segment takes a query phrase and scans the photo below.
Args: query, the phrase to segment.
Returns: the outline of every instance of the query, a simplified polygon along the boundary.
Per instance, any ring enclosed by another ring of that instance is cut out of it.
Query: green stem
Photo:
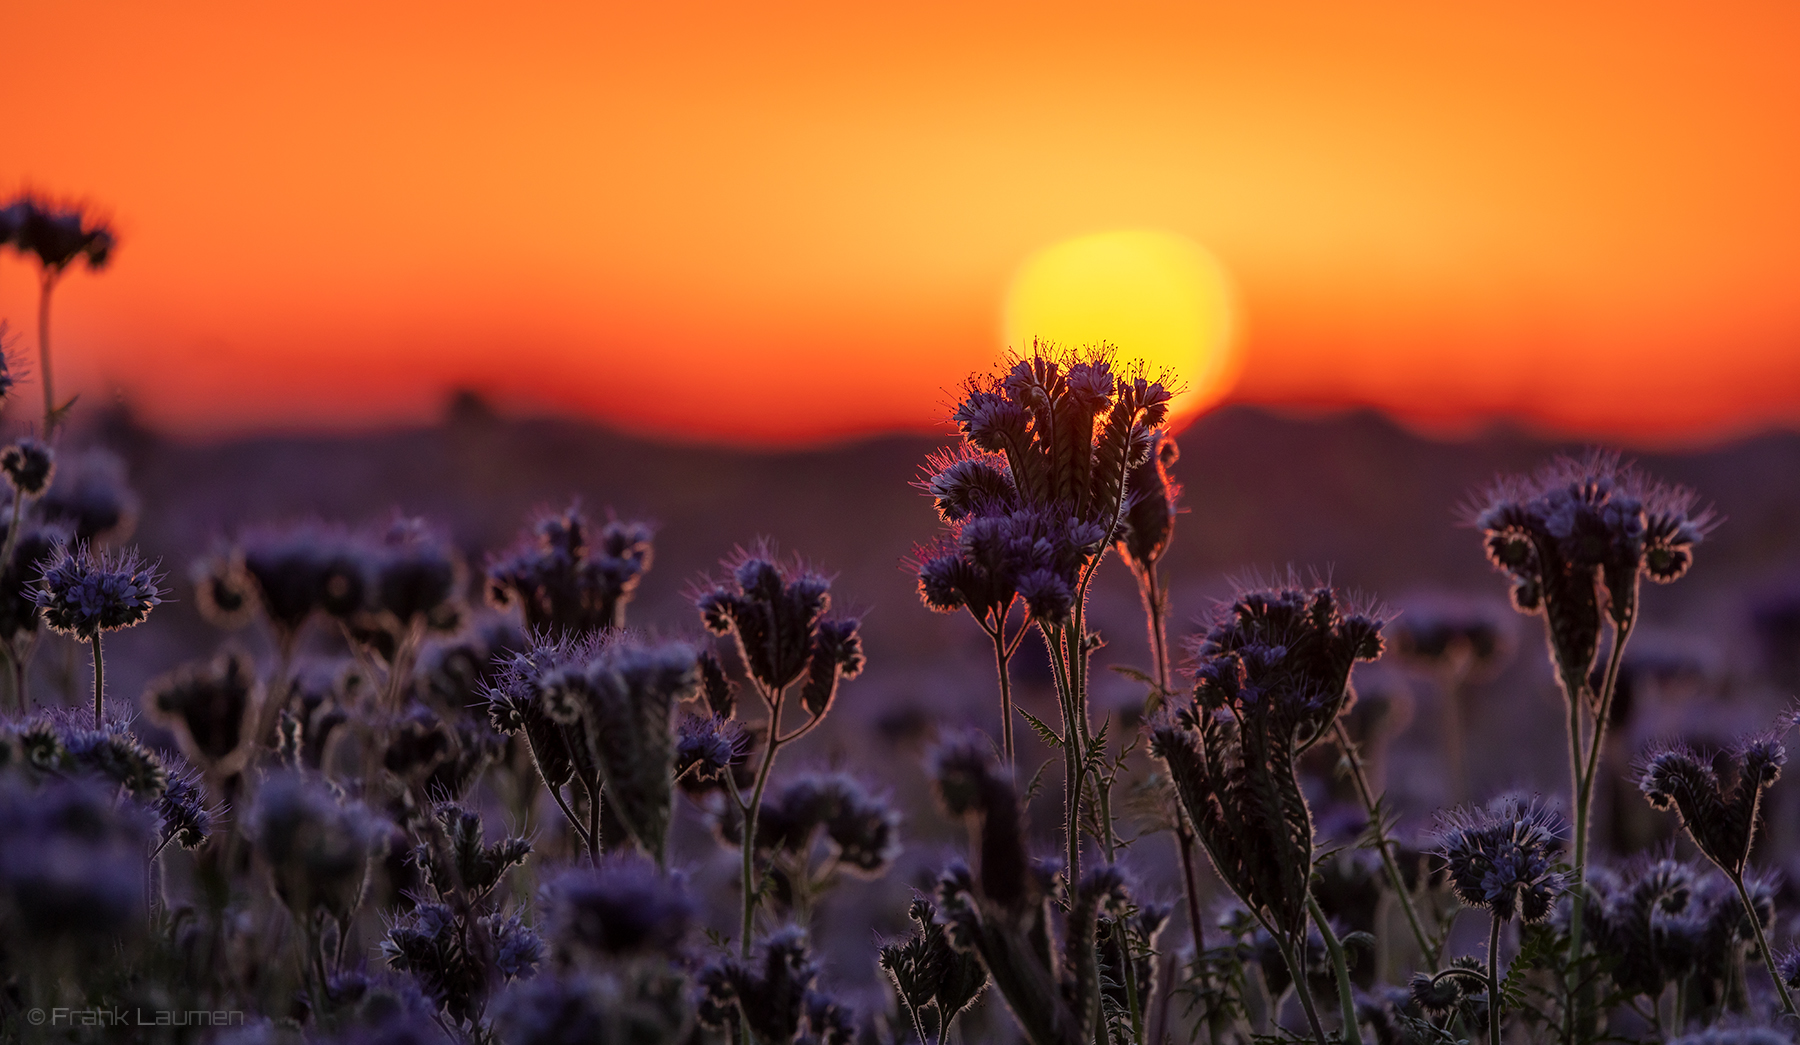
[[[1122,920],[1114,922],[1113,927],[1116,943],[1119,949],[1128,1009],[1132,1024],[1133,1042],[1145,1042],[1143,1013],[1137,985],[1135,963],[1130,951],[1128,938]]]
[[[101,640],[101,634],[97,632],[90,638],[94,669],[94,706],[95,730],[103,728],[104,673]]]
[[[740,801],[740,812],[743,825],[742,852],[742,887],[743,895],[741,955],[747,959],[751,952],[757,894],[754,860],[754,845],[760,804],[781,740],[779,733],[782,695],[777,693],[768,703],[770,710],[768,738],[755,781],[750,801],[746,804]]]
[[[1489,944],[1487,954],[1489,1006],[1489,1045],[1501,1045],[1501,1025],[1504,1009],[1504,1004],[1498,972],[1498,958],[1500,939],[1501,921],[1496,915],[1490,918]]]
[[[1740,873],[1734,873],[1730,876],[1754,930],[1757,944],[1766,968],[1780,996],[1784,1010],[1790,1016],[1797,1015],[1794,1001],[1787,985],[1777,970],[1774,958],[1767,942],[1760,918],[1745,887]]]
[[[1271,934],[1288,968],[1297,996],[1300,1001],[1315,1039],[1318,1045],[1331,1045],[1325,1033],[1308,985],[1304,962],[1297,958],[1289,941],[1279,934]],[[1278,999],[1271,998],[1271,1022],[1279,1027]]]
[[[1411,896],[1392,854],[1392,842],[1387,838],[1377,802],[1373,794],[1356,748],[1340,718],[1334,724],[1337,741],[1349,767],[1354,785],[1364,806],[1370,817],[1371,829],[1391,886],[1399,898],[1413,936],[1429,968],[1434,972],[1439,964],[1437,950],[1432,947],[1421,923]]]
[[[998,628],[988,633],[994,644],[995,659],[1002,706],[1002,732],[1004,757],[1010,773],[1016,763],[1012,701],[1010,689],[1009,655],[1006,650],[1004,637],[1005,621],[1003,614]]]
[[[1341,943],[1316,900],[1309,891],[1307,897],[1308,909],[1319,928],[1334,970],[1340,1002],[1342,1026],[1340,1037],[1343,1042],[1361,1042],[1360,1029],[1357,1021],[1353,989],[1349,975],[1346,955]],[[1304,984],[1297,982],[1297,986],[1304,990]]]

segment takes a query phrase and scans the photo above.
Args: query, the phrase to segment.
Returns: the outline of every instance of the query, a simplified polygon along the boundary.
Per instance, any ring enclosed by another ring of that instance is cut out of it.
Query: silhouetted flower
[[[701,1021],[715,1027],[730,1008],[735,1008],[758,1042],[793,1042],[807,1026],[807,1001],[820,969],[811,957],[806,930],[792,926],[778,931],[765,938],[749,962],[726,958],[701,971],[700,982],[707,991],[707,1002],[701,1006]]]
[[[186,757],[215,775],[227,776],[241,769],[249,757],[255,740],[249,735],[260,700],[260,684],[253,659],[242,650],[228,650],[206,662],[190,664],[149,683],[142,702],[152,718],[174,731]]]
[[[695,603],[707,628],[716,634],[734,636],[744,665],[767,697],[773,698],[805,676],[808,710],[817,718],[828,706],[838,678],[854,678],[863,665],[856,620],[828,621],[824,618],[830,607],[829,580],[794,563],[778,562],[765,548],[738,556],[727,580],[709,583],[696,594]]]
[[[1172,538],[1182,487],[1169,476],[1169,469],[1179,457],[1179,449],[1172,436],[1159,430],[1149,433],[1152,451],[1132,467],[1127,483],[1128,494],[1122,534],[1116,542],[1122,557],[1135,574],[1155,568]]]
[[[842,773],[809,773],[792,778],[766,797],[757,822],[757,851],[767,853],[778,850],[804,858],[817,837],[822,833],[840,865],[865,876],[879,876],[900,852],[899,815],[885,800],[872,796],[855,777]],[[716,824],[724,841],[733,845],[741,844],[741,824],[733,806],[723,806]]]
[[[892,979],[901,1002],[915,1012],[929,1005],[937,1007],[940,1027],[947,1028],[960,1013],[971,1005],[987,985],[988,975],[978,956],[971,951],[957,949],[951,945],[946,928],[936,920],[937,909],[928,899],[916,896],[908,908],[908,917],[919,927],[903,942],[884,944],[879,951],[878,964]]]
[[[420,903],[394,923],[381,943],[382,955],[391,967],[413,974],[427,995],[444,1011],[459,1022],[479,1018],[494,983],[490,979],[490,969],[501,982],[534,971],[542,951],[535,935],[519,918],[494,915],[475,918],[471,925],[462,924],[450,907],[436,903]]]
[[[49,445],[28,436],[0,450],[0,468],[17,494],[33,497],[41,495],[50,483],[55,469],[54,451]]]
[[[1443,818],[1440,829],[1440,851],[1448,863],[1452,884],[1459,899],[1468,906],[1489,909],[1502,923],[1517,917],[1525,922],[1539,922],[1549,916],[1555,900],[1567,886],[1564,876],[1554,869],[1563,823],[1552,811],[1507,795],[1484,808],[1456,810]]]
[[[1707,759],[1682,744],[1666,744],[1650,750],[1642,760],[1639,788],[1655,809],[1676,809],[1682,825],[1701,852],[1734,879],[1745,872],[1761,809],[1762,792],[1778,778],[1787,754],[1780,737],[1791,727],[1792,718],[1784,716],[1775,729],[1743,738],[1729,750]]]
[[[79,258],[91,269],[104,268],[115,244],[111,226],[77,206],[65,207],[37,197],[27,196],[12,205],[23,208],[22,213],[13,212],[19,225],[12,239],[20,250],[35,255],[44,269],[58,273]]]
[[[44,564],[37,604],[47,627],[87,642],[103,632],[130,627],[142,622],[166,593],[159,585],[161,578],[154,564],[147,564],[134,552],[93,552],[89,545],[63,546]]]
[[[534,524],[532,534],[504,557],[492,561],[488,567],[489,599],[497,606],[519,605],[527,628],[535,633],[579,636],[623,624],[624,608],[652,563],[651,529],[645,524],[609,520],[597,534],[577,503],[561,513],[542,516]]]
[[[1326,735],[1350,699],[1349,677],[1355,662],[1375,659],[1382,650],[1379,618],[1346,610],[1342,596],[1327,587],[1304,588],[1292,582],[1284,588],[1246,590],[1220,612],[1194,647],[1194,702],[1178,715],[1161,715],[1152,727],[1152,753],[1166,762],[1178,796],[1217,871],[1238,897],[1298,946],[1304,943],[1308,875],[1312,866],[1313,830],[1311,813],[1296,777],[1295,758]]]
[[[554,721],[582,725],[588,751],[604,777],[612,809],[639,844],[660,862],[672,809],[675,757],[673,718],[676,705],[697,695],[700,681],[696,650],[685,642],[673,641],[650,644],[624,633],[612,633],[589,654],[539,674],[536,683],[544,710]]]
[[[1482,532],[1489,560],[1512,579],[1514,604],[1523,613],[1545,615],[1552,656],[1570,700],[1587,690],[1587,679],[1597,652],[1603,613],[1617,625],[1628,629],[1636,620],[1640,576],[1665,584],[1682,576],[1692,561],[1692,549],[1715,524],[1713,512],[1699,509],[1693,492],[1654,482],[1633,467],[1621,465],[1618,454],[1595,451],[1579,459],[1559,457],[1533,475],[1501,478],[1466,510],[1469,521]]]
[[[443,627],[444,617],[462,588],[462,562],[447,538],[419,518],[397,518],[385,532],[379,546],[372,550],[373,604],[404,629],[424,623],[447,631],[454,628]]]

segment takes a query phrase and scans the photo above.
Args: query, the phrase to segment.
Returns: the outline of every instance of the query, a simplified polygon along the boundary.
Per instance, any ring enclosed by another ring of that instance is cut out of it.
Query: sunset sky
[[[1136,4],[806,3],[266,3],[13,0],[0,9],[6,51],[0,193],[26,187],[92,202],[113,217],[122,243],[109,272],[68,276],[55,303],[59,382],[93,397],[120,390],[153,425],[187,434],[416,422],[437,416],[450,386],[477,387],[508,410],[583,414],[643,433],[780,444],[936,424],[958,379],[1000,353],[1008,281],[1031,254],[1071,237],[1122,229],[1169,231],[1211,250],[1235,283],[1242,365],[1228,400],[1310,411],[1371,404],[1430,432],[1465,432],[1498,415],[1559,433],[1646,443],[1705,441],[1800,419],[1800,5],[1785,4],[1309,2]],[[34,273],[11,254],[0,258],[0,308],[22,349],[35,349]]]

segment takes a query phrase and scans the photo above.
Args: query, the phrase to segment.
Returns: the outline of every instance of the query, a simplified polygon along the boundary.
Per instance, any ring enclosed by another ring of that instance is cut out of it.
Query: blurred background
[[[1330,3],[1065,5],[591,4],[127,4],[23,0],[0,11],[9,51],[0,195],[32,190],[110,221],[119,245],[103,272],[69,271],[53,301],[58,389],[81,393],[70,438],[119,453],[142,503],[134,539],[172,570],[177,602],[115,640],[120,693],[218,643],[183,587],[188,562],[250,523],[315,516],[363,525],[400,511],[442,521],[475,565],[511,542],[535,509],[582,504],[657,523],[656,560],[632,622],[668,634],[695,630],[686,587],[736,546],[765,536],[836,574],[838,601],[864,613],[870,665],[808,757],[871,770],[905,796],[913,871],[938,865],[957,835],[927,809],[915,758],[938,723],[998,727],[989,647],[968,620],[925,613],[902,560],[937,527],[912,481],[929,451],[953,440],[943,419],[961,381],[1034,338],[1107,342],[1178,377],[1183,516],[1167,564],[1177,637],[1247,570],[1307,566],[1387,601],[1400,629],[1449,618],[1489,629],[1493,648],[1478,666],[1395,656],[1360,677],[1368,705],[1392,711],[1385,775],[1406,829],[1443,803],[1512,786],[1562,788],[1561,720],[1537,622],[1516,617],[1455,508],[1497,472],[1529,470],[1558,448],[1619,445],[1657,475],[1695,487],[1726,519],[1682,584],[1648,592],[1628,678],[1633,698],[1610,765],[1666,732],[1718,739],[1767,722],[1800,686],[1800,144],[1800,10],[1790,5]],[[1106,666],[1149,666],[1137,595],[1124,568],[1109,563],[1095,588],[1100,702],[1126,715],[1143,687]],[[0,309],[15,363],[36,366],[37,272],[0,253]],[[1017,662],[1027,708],[1053,711],[1048,677],[1028,649]],[[845,890],[839,932],[866,934],[856,890],[904,890],[899,874]],[[1470,740],[1459,775],[1442,740],[1452,690]],[[34,423],[29,380],[5,418],[16,431]],[[1617,821],[1613,845],[1647,845],[1655,828]],[[1795,830],[1770,818],[1785,852]]]

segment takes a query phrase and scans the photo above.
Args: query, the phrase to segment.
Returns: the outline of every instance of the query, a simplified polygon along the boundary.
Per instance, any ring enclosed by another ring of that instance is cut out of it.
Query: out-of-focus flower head
[[[860,781],[845,772],[800,774],[766,797],[757,822],[757,850],[764,852],[780,851],[806,859],[816,838],[822,833],[840,867],[862,876],[873,877],[884,873],[901,851],[899,812],[884,799],[870,794]],[[741,824],[732,805],[725,805],[716,825],[725,841],[735,845],[741,841]]]
[[[1654,481],[1610,452],[1593,451],[1579,458],[1559,457],[1532,475],[1503,477],[1471,501],[1464,513],[1468,522],[1481,531],[1489,560],[1511,580],[1514,606],[1525,614],[1544,614],[1552,654],[1570,698],[1588,690],[1587,679],[1597,653],[1603,615],[1624,628],[1636,621],[1641,576],[1663,584],[1680,578],[1692,563],[1692,550],[1717,523],[1713,511],[1700,509],[1694,492]]]
[[[15,494],[30,497],[40,496],[51,482],[55,468],[54,450],[46,443],[31,437],[24,437],[0,450],[0,471],[4,473]]]
[[[285,526],[252,528],[239,538],[244,568],[253,580],[260,607],[281,643],[289,644],[314,613],[322,612],[345,623],[364,609],[372,583],[373,559],[367,544],[341,528],[308,522]]]
[[[221,629],[235,630],[249,623],[258,609],[257,584],[246,567],[242,551],[234,548],[221,548],[204,558],[194,562],[190,569],[189,578],[195,590],[197,608],[204,619]]]
[[[697,918],[697,907],[680,876],[661,870],[646,859],[628,856],[606,858],[598,867],[569,869],[551,881],[542,892],[548,919],[548,934],[557,953],[569,959],[601,963],[653,956],[677,958]]]
[[[1503,796],[1483,808],[1457,810],[1444,816],[1439,827],[1440,852],[1448,863],[1452,884],[1459,899],[1468,906],[1488,908],[1499,921],[1539,922],[1548,917],[1557,898],[1567,886],[1564,875],[1554,869],[1563,826],[1561,818],[1551,810],[1513,796]]]
[[[149,829],[136,807],[113,802],[114,789],[85,781],[48,780],[33,788],[10,776],[0,779],[0,923],[9,939],[30,948],[23,953],[49,957],[60,944],[94,947],[96,955],[143,924],[145,860],[149,843]]]
[[[597,533],[577,503],[560,513],[542,515],[517,547],[488,565],[488,596],[497,607],[519,606],[527,628],[535,633],[578,637],[624,624],[624,610],[653,561],[652,530],[647,524],[610,519]]]
[[[559,970],[514,983],[493,1005],[493,1023],[506,1045],[577,1045],[612,1040],[620,1026],[628,1027],[629,1040],[647,1045],[677,1045],[692,1039],[695,1006],[684,983],[672,972],[653,973],[636,969],[627,974],[590,970]]]
[[[68,523],[73,528],[75,539],[82,542],[117,543],[128,539],[136,524],[139,508],[139,499],[127,482],[125,462],[117,455],[105,449],[91,449],[63,456],[55,469],[48,488],[36,505],[46,520]]]
[[[1507,614],[1503,604],[1443,595],[1428,595],[1407,601],[1386,628],[1397,661],[1423,673],[1451,672],[1463,681],[1478,682],[1492,679],[1511,659],[1517,647],[1516,618]]]
[[[150,682],[143,696],[143,707],[153,720],[174,731],[185,757],[217,777],[228,776],[244,768],[256,740],[251,735],[255,714],[261,703],[261,686],[253,659],[245,651],[233,649],[222,652],[209,661],[190,664]]]
[[[258,854],[270,870],[278,898],[302,921],[320,911],[343,923],[362,903],[370,860],[385,852],[390,836],[388,825],[360,805],[342,803],[322,785],[297,773],[283,772],[265,778],[251,812],[249,827]]]
[[[60,273],[77,260],[82,260],[89,269],[98,270],[105,267],[115,246],[115,237],[109,223],[91,213],[84,206],[60,204],[38,196],[27,194],[12,202],[5,210],[7,216],[3,223],[15,227],[10,241],[19,251],[35,256],[42,268],[49,272]]]
[[[167,593],[160,585],[162,577],[154,564],[146,563],[134,550],[94,552],[89,544],[62,545],[43,566],[36,602],[46,627],[87,642],[103,632],[131,627],[142,622]]]
[[[400,630],[423,626],[442,631],[454,631],[462,618],[458,603],[463,581],[463,563],[447,536],[420,518],[396,517],[371,551],[373,605]]]
[[[716,634],[734,636],[743,663],[765,699],[772,699],[804,677],[806,681],[801,695],[808,712],[816,719],[829,710],[840,680],[854,678],[864,666],[857,619],[829,620],[830,581],[796,561],[782,560],[767,546],[741,552],[725,564],[730,572],[726,579],[706,582],[696,591],[694,600],[706,627]]]
[[[1677,811],[1682,826],[1700,850],[1730,876],[1740,876],[1745,871],[1761,813],[1762,792],[1778,778],[1787,757],[1782,738],[1793,725],[1793,712],[1785,713],[1773,729],[1744,737],[1729,749],[1709,758],[1678,742],[1652,747],[1640,760],[1639,788],[1654,808]]]
[[[39,582],[45,563],[73,538],[73,531],[66,524],[37,522],[28,518],[21,518],[19,536],[15,543],[11,562],[0,565],[0,639],[10,643],[34,634],[43,619],[38,607]],[[4,542],[11,521],[0,517],[0,543]]]

